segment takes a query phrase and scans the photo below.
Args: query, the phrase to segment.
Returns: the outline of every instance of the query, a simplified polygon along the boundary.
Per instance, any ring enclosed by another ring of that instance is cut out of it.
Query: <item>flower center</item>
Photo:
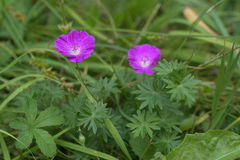
[[[80,48],[78,46],[74,45],[73,46],[71,50],[71,54],[76,55],[80,54]]]
[[[141,58],[140,63],[142,67],[148,67],[150,65],[150,61],[148,57],[146,56],[145,56]]]

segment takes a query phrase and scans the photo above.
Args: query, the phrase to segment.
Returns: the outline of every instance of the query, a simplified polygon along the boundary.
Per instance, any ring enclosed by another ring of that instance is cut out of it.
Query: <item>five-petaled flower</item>
[[[128,59],[131,67],[134,68],[136,73],[142,73],[149,74],[153,74],[154,72],[151,67],[153,67],[156,65],[157,61],[159,61],[161,57],[161,53],[159,49],[157,47],[149,45],[150,44],[146,44],[142,45],[136,45],[132,50],[131,48],[128,52]]]
[[[90,54],[94,51],[95,43],[94,44],[95,39],[94,37],[89,35],[87,32],[83,31],[78,32],[78,31],[74,29],[67,35],[62,34],[55,42],[56,50],[63,55],[67,57],[72,62],[78,63],[85,59],[86,59],[92,55]]]

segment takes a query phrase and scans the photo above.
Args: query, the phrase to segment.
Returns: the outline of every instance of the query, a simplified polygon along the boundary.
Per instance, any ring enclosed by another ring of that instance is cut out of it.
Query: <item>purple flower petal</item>
[[[94,37],[89,35],[87,32],[83,31],[78,32],[78,31],[74,29],[67,35],[62,35],[54,42],[56,47],[56,50],[63,55],[70,58],[68,59],[72,62],[78,63],[87,58],[91,56],[91,54],[94,50],[95,46],[95,39]]]
[[[157,47],[149,45],[150,44],[146,44],[142,45],[138,45],[128,51],[128,59],[131,67],[134,68],[136,73],[142,73],[149,74],[153,74],[154,72],[151,67],[154,67],[156,64],[159,59],[160,61],[161,56],[161,52],[160,51]]]

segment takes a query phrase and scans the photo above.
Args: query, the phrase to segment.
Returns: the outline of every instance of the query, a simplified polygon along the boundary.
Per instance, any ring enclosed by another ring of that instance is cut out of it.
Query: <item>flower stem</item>
[[[145,154],[148,150],[151,144],[151,142],[150,137],[147,145],[140,157],[139,160],[142,160]]]
[[[81,71],[78,71],[79,67],[80,68],[78,64],[76,62],[77,67],[77,71],[76,69],[77,74],[75,74],[76,77],[80,83],[85,93],[88,98],[92,103],[97,104],[97,101],[93,96],[89,90],[86,86],[83,80],[81,75]]]
[[[63,24],[66,25],[66,20],[64,6],[64,0],[61,1],[61,6],[63,19],[61,20],[63,20]]]
[[[127,157],[129,160],[133,160],[132,159],[128,151],[126,146],[119,133],[113,124],[110,119],[109,120],[108,118],[104,120],[105,125],[108,130],[111,134],[115,141],[119,146],[123,152]],[[80,83],[83,88],[85,93],[88,98],[92,103],[97,104],[97,101],[90,92],[84,82],[81,75],[81,71],[80,73],[78,70],[79,67],[77,63],[77,69],[73,67],[74,68],[72,68],[76,77]]]

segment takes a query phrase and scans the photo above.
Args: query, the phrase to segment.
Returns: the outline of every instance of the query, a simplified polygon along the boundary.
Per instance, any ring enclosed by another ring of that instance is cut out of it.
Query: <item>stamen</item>
[[[142,67],[148,67],[150,63],[150,62],[149,58],[147,56],[143,56],[145,57],[142,57],[140,63]]]
[[[77,45],[73,45],[71,52],[71,54],[76,55],[80,54],[80,49]]]

